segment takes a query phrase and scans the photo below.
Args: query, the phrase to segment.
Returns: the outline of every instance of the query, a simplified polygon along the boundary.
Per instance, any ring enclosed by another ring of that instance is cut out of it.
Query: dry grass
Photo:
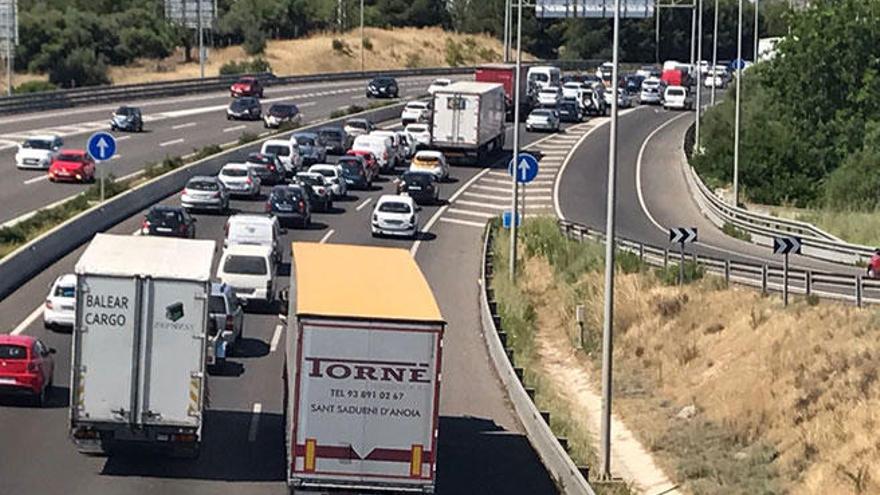
[[[880,246],[880,212],[860,211],[837,211],[822,209],[799,208],[787,206],[748,205],[750,209],[781,218],[806,222],[810,223],[839,238],[852,243],[873,246]]]

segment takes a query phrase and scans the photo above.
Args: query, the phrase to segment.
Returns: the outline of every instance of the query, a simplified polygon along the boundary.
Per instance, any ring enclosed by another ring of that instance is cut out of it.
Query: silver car
[[[208,365],[222,365],[226,358],[231,352],[236,344],[240,343],[243,336],[243,328],[244,310],[230,285],[213,282],[211,286],[211,292],[208,305],[209,316],[208,325],[209,342],[213,345],[208,345]]]
[[[555,132],[559,131],[560,123],[558,112],[552,109],[534,109],[529,115],[526,121],[526,130],[530,132],[534,130],[538,130]]]
[[[187,183],[181,195],[181,205],[188,210],[216,210],[222,212],[228,210],[229,206],[229,193],[226,187],[217,177],[203,176],[193,176]]]

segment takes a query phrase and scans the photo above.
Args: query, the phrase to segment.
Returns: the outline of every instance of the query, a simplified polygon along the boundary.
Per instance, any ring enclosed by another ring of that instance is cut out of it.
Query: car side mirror
[[[58,351],[54,348],[50,348],[48,352],[48,354],[56,354],[57,352]]]
[[[194,217],[191,219],[193,223],[198,223],[198,219]]]

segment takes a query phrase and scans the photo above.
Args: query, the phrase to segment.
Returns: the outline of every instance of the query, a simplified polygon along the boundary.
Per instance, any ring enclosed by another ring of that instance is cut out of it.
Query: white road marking
[[[23,184],[28,185],[39,182],[44,180],[48,180],[48,175],[39,175],[41,176],[34,177],[30,179],[23,181]]]
[[[251,421],[248,436],[248,442],[255,442],[258,430],[259,425],[259,421],[262,409],[261,403],[257,402],[253,404]]]
[[[442,217],[439,221],[455,224],[481,228],[481,229],[485,227],[485,222],[482,223],[457,219],[453,218],[446,217]]]
[[[300,108],[304,108],[314,106],[318,103],[314,101],[310,101],[308,102],[299,103],[296,105]]]
[[[111,159],[111,160],[115,160],[120,159],[122,155],[120,154],[115,154]]]
[[[510,191],[508,191],[506,196],[503,196],[484,194],[468,191],[467,191],[462,194],[465,196],[495,201],[509,202],[511,195]]]
[[[454,208],[449,208],[447,211],[448,213],[461,215],[472,216],[489,219],[497,216],[497,214],[477,211],[465,210]]]
[[[509,207],[509,198],[508,200],[508,204],[498,205],[500,204],[490,204],[472,201],[462,200],[456,201],[455,205],[460,205],[471,206],[479,208],[491,209],[498,210],[502,210]]]
[[[361,210],[369,204],[373,199],[372,197],[368,197],[368,198],[364,200],[361,204],[356,207],[356,211],[360,211]]]
[[[647,208],[642,189],[641,174],[644,153],[648,144],[657,133],[684,116],[690,115],[685,113],[667,121],[655,129],[646,137],[641,146],[637,157],[636,168],[636,185],[638,200],[643,211],[649,220],[662,232],[667,232],[667,229],[662,226],[654,217]]]
[[[124,136],[116,137],[116,140],[117,142],[127,140],[131,138],[131,136],[130,135],[126,135]]]
[[[247,126],[243,124],[241,125],[235,126],[223,129],[222,133],[223,132],[231,132],[243,129],[245,129]]]
[[[270,345],[270,352],[276,351],[278,345],[284,328],[283,325],[277,325],[274,332]]]
[[[331,229],[320,239],[319,243],[325,243],[335,232],[335,230]]]
[[[176,130],[184,128],[193,127],[197,125],[197,123],[195,122],[189,122],[187,123],[175,125],[171,127],[172,130]]]
[[[165,147],[170,146],[176,144],[183,143],[185,140],[183,138],[179,138],[174,140],[163,142],[158,145],[161,147]]]
[[[511,188],[496,187],[479,184],[476,184],[472,186],[475,189],[479,189],[489,191],[493,191],[502,193],[507,194],[511,194]]]
[[[28,327],[38,318],[43,314],[44,307],[42,303],[33,311],[11,331],[11,335],[18,335],[22,333]]]

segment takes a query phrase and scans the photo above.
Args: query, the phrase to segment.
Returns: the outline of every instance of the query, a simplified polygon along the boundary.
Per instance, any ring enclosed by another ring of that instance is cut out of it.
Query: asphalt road
[[[0,401],[0,493],[129,494],[162,492],[168,494],[285,494],[281,380],[283,348],[272,348],[276,333],[284,330],[276,313],[246,314],[244,347],[230,359],[226,374],[209,378],[210,407],[206,415],[202,455],[195,461],[173,460],[137,452],[111,458],[78,455],[67,438],[68,420],[67,412],[70,350],[70,335],[43,329],[38,308],[54,278],[71,270],[82,251],[82,247],[64,257],[0,303],[0,326],[5,332],[18,331],[39,337],[57,350],[53,407],[37,409],[17,400]],[[445,338],[438,466],[438,493],[448,495],[471,494],[549,494],[557,491],[513,416],[484,348],[478,316],[477,282],[480,259],[479,248],[482,229],[459,223],[433,222],[431,232],[424,232],[417,241],[371,238],[369,227],[370,208],[380,194],[390,192],[393,183],[385,181],[369,192],[354,191],[347,200],[335,202],[335,212],[314,214],[311,230],[288,230],[284,242],[292,240],[394,246],[413,250],[436,295],[442,311],[449,324]],[[452,167],[452,181],[443,185],[442,198],[448,198],[486,172],[478,168]],[[211,239],[222,243],[224,216],[198,214],[197,237]],[[135,216],[110,229],[114,233],[131,234],[140,226],[141,216]],[[425,206],[419,218],[423,228],[438,211],[447,211],[443,206]],[[233,207],[241,211],[262,211],[262,201],[235,201]],[[290,263],[284,263],[277,277],[278,286],[286,286]],[[523,133],[525,144],[542,137]],[[261,413],[253,414],[255,404],[260,404]],[[165,201],[176,203],[176,194]],[[256,435],[249,437],[249,429],[255,428]]]
[[[122,177],[159,162],[167,156],[182,156],[210,144],[221,144],[236,141],[244,132],[257,133],[264,131],[262,121],[227,121],[225,111],[230,99],[228,92],[213,93],[127,103],[143,108],[145,123],[145,133],[114,133],[118,139],[117,155],[110,161],[99,165],[99,170],[117,177]],[[109,130],[109,115],[119,104],[34,113],[0,118],[0,163],[6,163],[8,168],[0,177],[0,224],[26,213],[76,194],[89,186],[77,184],[49,183],[45,170],[20,170],[15,167],[15,145],[31,135],[51,133],[63,135],[66,148],[84,148],[89,135],[98,130]],[[355,104],[365,106],[368,102],[364,92],[365,81],[348,81],[320,84],[305,84],[267,88],[262,102],[264,113],[274,102],[294,102],[300,107],[306,123],[319,121],[328,117],[332,111]],[[424,93],[432,77],[399,78],[402,98]]]

